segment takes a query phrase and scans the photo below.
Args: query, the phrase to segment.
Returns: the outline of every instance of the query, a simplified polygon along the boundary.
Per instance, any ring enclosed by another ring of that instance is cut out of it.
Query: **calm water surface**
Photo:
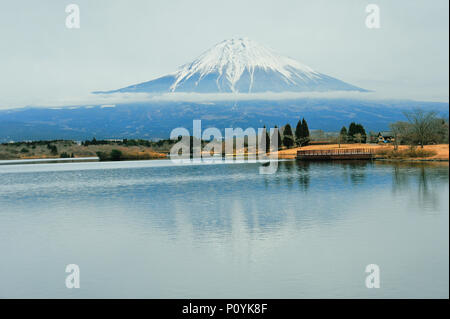
[[[449,164],[440,165],[371,163],[304,163],[292,161],[281,162],[275,175],[259,175],[258,164],[209,165],[199,166],[173,166],[164,161],[143,162],[0,165],[0,297],[16,298],[43,297],[77,298],[86,297],[159,298],[363,298],[449,297]],[[381,272],[381,289],[367,289],[365,285],[365,266],[373,263],[379,265]],[[78,264],[81,270],[81,289],[65,288],[65,265]]]

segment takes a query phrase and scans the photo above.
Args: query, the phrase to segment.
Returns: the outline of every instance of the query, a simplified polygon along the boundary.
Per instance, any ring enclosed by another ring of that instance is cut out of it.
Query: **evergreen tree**
[[[276,125],[275,128],[277,132],[276,135],[277,133],[277,140],[278,146],[278,150],[280,150],[282,146],[282,143],[280,131]]]
[[[346,142],[347,142],[348,135],[347,128],[344,126],[343,126],[340,132],[340,141],[345,143]]]
[[[306,120],[303,117],[302,122],[303,129],[304,135],[304,137],[309,137],[310,135],[309,128]]]
[[[290,124],[286,124],[283,134],[283,145],[287,147],[287,148],[291,148],[294,144],[294,138]]]
[[[304,146],[309,144],[310,138],[310,134],[309,130],[308,125],[305,119],[303,117],[301,127],[302,127],[301,136],[301,146]]]
[[[358,135],[358,140],[359,140],[363,143],[367,142],[366,141],[366,132],[363,126],[354,122],[352,122],[349,127],[348,134],[348,139],[352,141],[355,141],[355,135],[357,134],[361,134],[360,138]]]
[[[358,133],[356,128],[356,124],[357,123],[353,122],[349,125],[348,135],[350,138],[354,138],[352,137],[357,133]]]
[[[297,145],[300,145],[301,141],[300,143],[303,133],[303,127],[302,122],[303,121],[299,120],[296,127],[295,134],[295,140]]]
[[[357,124],[357,134],[361,134],[361,143],[366,143],[367,136],[366,132],[364,128],[361,124]]]

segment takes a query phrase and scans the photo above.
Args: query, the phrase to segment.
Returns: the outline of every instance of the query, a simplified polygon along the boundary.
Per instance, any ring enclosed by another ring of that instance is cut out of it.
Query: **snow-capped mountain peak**
[[[226,40],[221,42],[202,54],[192,62],[182,66],[175,72],[159,78],[146,82],[111,91],[95,93],[136,92],[157,93],[180,92],[215,93],[250,93],[273,92],[300,92],[323,91],[367,91],[316,71],[309,67],[291,58],[278,54],[254,41],[244,38]]]
[[[218,78],[222,77],[226,78],[232,92],[237,91],[235,86],[245,71],[248,71],[250,75],[250,82],[249,91],[251,91],[255,69],[260,68],[265,71],[270,70],[278,73],[282,75],[287,83],[295,83],[292,76],[300,73],[311,79],[319,76],[319,74],[307,66],[300,63],[290,58],[282,56],[267,48],[247,38],[237,38],[223,41],[204,53],[191,63],[185,64],[175,73],[176,79],[171,87],[171,91],[175,91],[179,83],[187,80],[196,74],[200,75],[199,81],[208,74],[215,73],[219,74]]]

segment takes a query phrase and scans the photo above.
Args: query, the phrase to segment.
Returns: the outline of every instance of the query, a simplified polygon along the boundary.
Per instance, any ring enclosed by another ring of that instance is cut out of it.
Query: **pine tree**
[[[349,127],[348,134],[348,139],[352,141],[355,141],[355,138],[356,134],[361,134],[361,136],[357,139],[359,140],[363,143],[365,143],[367,137],[366,132],[363,126],[354,122],[352,122]]]
[[[309,137],[310,135],[309,128],[307,123],[305,119],[303,117],[302,122],[303,129],[304,135],[304,137]]]
[[[343,143],[347,142],[348,135],[347,128],[344,126],[343,126],[340,132],[340,142],[345,142]]]
[[[286,124],[283,134],[283,145],[287,147],[287,148],[291,148],[294,144],[294,138],[290,124]]]
[[[352,137],[357,133],[358,133],[357,131],[356,124],[357,123],[353,122],[349,125],[348,134],[348,135],[350,138],[354,138]]]
[[[301,146],[303,146],[308,145],[310,140],[310,134],[309,130],[308,125],[305,119],[303,117],[302,122],[302,129]]]
[[[303,127],[302,122],[300,119],[297,124],[295,132],[295,136],[296,144],[299,145],[302,143],[300,142],[303,134]]]
[[[366,143],[366,140],[367,136],[366,132],[364,128],[361,124],[357,124],[357,133],[361,134],[361,143]]]
[[[280,131],[276,125],[275,128],[277,132],[277,136],[278,150],[280,150],[282,146],[282,143]]]

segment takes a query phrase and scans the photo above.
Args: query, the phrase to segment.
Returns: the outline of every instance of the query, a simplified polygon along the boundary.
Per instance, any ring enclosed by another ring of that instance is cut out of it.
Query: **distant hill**
[[[102,106],[70,108],[26,108],[0,111],[0,142],[17,141],[21,140],[62,139],[84,140],[94,137],[103,139],[112,138],[135,138],[152,139],[169,137],[171,130],[180,126],[191,130],[193,119],[201,119],[203,128],[212,126],[221,129],[228,127],[254,128],[278,125],[279,127],[288,123],[294,126],[300,117],[305,117],[311,129],[321,129],[325,131],[338,131],[342,126],[354,121],[364,124],[367,131],[379,131],[388,130],[389,123],[405,119],[402,111],[418,107],[439,111],[441,116],[448,117],[448,103],[401,101],[368,101],[344,99],[318,99],[306,98],[302,99],[275,101],[229,101],[204,103],[186,102],[153,102],[129,104],[118,104],[114,107],[102,108]]]

